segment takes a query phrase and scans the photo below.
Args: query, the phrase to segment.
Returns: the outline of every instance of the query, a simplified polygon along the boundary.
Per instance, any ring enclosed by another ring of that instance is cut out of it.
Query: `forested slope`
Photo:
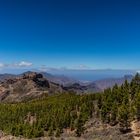
[[[0,129],[6,133],[16,136],[20,136],[21,135],[27,138],[31,138],[44,136],[48,137],[49,136],[54,136],[59,137],[63,133],[65,129],[69,129],[69,131],[73,131],[78,138],[84,133],[85,133],[87,129],[85,124],[90,121],[96,121],[97,118],[102,124],[106,124],[113,127],[118,126],[119,131],[123,134],[126,133],[131,132],[131,122],[135,121],[139,121],[140,117],[140,75],[137,74],[131,83],[126,82],[120,86],[115,85],[112,89],[106,89],[103,93],[91,94],[77,95],[73,93],[67,93],[50,96],[45,97],[27,102],[17,103],[12,104],[0,103]]]

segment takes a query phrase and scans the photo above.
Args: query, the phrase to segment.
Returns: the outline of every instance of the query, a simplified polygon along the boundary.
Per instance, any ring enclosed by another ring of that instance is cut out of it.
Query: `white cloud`
[[[139,71],[135,71],[138,73],[140,73],[140,70],[137,70]]]
[[[3,68],[4,66],[4,64],[2,63],[0,63],[0,68]]]
[[[70,67],[56,67],[58,68],[52,67],[47,67],[44,65],[43,65],[37,69],[39,70],[37,71],[46,72],[56,71],[60,71],[73,70],[92,70],[92,67],[90,67],[86,65],[81,65]]]
[[[33,65],[31,62],[21,61],[22,62],[12,64],[0,63],[0,69],[9,68],[16,68],[25,67],[29,67]]]
[[[1,69],[9,66],[9,64],[0,63],[0,67]]]
[[[82,64],[81,65],[74,67],[74,69],[83,70],[91,69],[89,66]]]
[[[17,64],[16,65],[20,67],[29,67],[33,65],[33,63],[24,61],[22,61]]]
[[[47,67],[43,65],[44,66],[41,66],[38,70],[42,72],[47,72],[56,70],[60,70],[57,68]]]

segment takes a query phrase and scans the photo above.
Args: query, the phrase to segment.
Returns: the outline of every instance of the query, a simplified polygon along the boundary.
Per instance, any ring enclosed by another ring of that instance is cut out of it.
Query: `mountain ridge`
[[[94,93],[103,91],[104,89],[111,88],[116,84],[119,85],[123,84],[125,81],[126,79],[129,83],[132,80],[133,76],[131,75],[125,75],[124,77],[118,78],[112,78],[104,79],[92,82],[83,82],[67,77],[63,75],[53,75],[48,73],[42,72],[44,73],[40,73],[29,71],[28,71],[18,75],[6,74],[2,74],[0,75],[0,79],[1,83],[3,83],[1,86],[1,88],[3,91],[3,87],[2,86],[5,82],[5,84],[12,84],[8,82],[12,82],[16,81],[19,83],[20,79],[22,82],[25,76],[26,77],[27,87],[33,84],[34,81],[31,82],[30,76],[36,75],[40,75],[43,80],[47,80],[49,84],[53,85],[55,88],[51,90],[48,90],[52,93],[56,91],[57,91],[57,87],[60,91],[58,92],[70,91],[74,92],[78,94],[89,93]],[[8,95],[8,93],[7,93],[3,95]],[[30,85],[29,83],[30,80]],[[33,88],[34,90],[34,87]]]
[[[44,75],[34,72],[28,72],[19,76],[13,77],[15,78],[5,79],[5,80],[1,82],[0,87],[0,99],[1,101],[12,102],[18,102],[35,98],[41,97],[41,96],[45,95],[45,96],[59,93],[63,91],[63,88],[58,84],[53,83],[48,81],[47,79],[42,76]]]

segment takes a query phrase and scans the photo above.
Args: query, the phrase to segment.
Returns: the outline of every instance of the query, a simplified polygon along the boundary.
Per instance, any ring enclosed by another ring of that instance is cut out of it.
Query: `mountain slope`
[[[133,77],[132,75],[125,75],[124,77],[120,78],[112,78],[100,80],[94,82],[89,85],[95,84],[102,90],[106,89],[110,87],[111,88],[116,84],[120,86],[121,85],[125,82],[126,79],[128,82],[132,82],[130,81],[134,78]]]
[[[60,75],[54,75],[44,72],[41,73],[41,74],[50,81],[56,83],[63,85],[73,84],[74,83],[79,82],[79,81],[72,78],[66,77],[68,76]]]
[[[79,83],[75,83],[67,86],[64,86],[63,88],[68,91],[73,91],[78,94],[89,93],[96,93],[101,91],[100,87],[99,89],[97,85],[93,83],[88,85],[83,85]]]
[[[11,78],[6,80],[2,82],[1,81],[0,88],[0,100],[2,101],[6,101],[15,102],[22,101],[27,99],[27,100],[39,97],[44,95],[44,94],[48,95],[62,92],[62,87],[57,84],[50,82],[45,78],[44,78],[42,74],[40,74],[33,72],[27,72],[15,78]]]
[[[105,140],[111,139],[118,140],[116,139],[125,140],[132,140],[135,138],[140,138],[139,126],[140,114],[140,76],[138,73],[129,84],[127,81],[120,86],[115,85],[111,90],[111,88],[107,89],[103,92],[96,94],[88,94],[78,95],[70,93],[59,94],[52,96],[48,96],[45,98],[41,98],[27,102],[0,104],[0,129],[7,134],[15,136],[21,136],[32,139],[38,137],[45,140],[43,137],[50,139],[58,137],[66,139],[77,139],[77,137],[86,140],[98,139]],[[58,91],[58,85],[53,83],[48,82],[47,79],[43,78],[42,74],[34,73],[26,73],[20,77],[7,80],[1,83],[1,90],[5,90],[6,86],[10,90],[4,98],[4,102],[9,96],[13,99],[16,99],[16,101],[20,101],[18,95],[25,97],[25,96],[30,97],[29,94],[32,89],[36,91],[38,90],[42,93],[41,91],[55,91],[55,87]],[[74,89],[81,87],[82,86],[78,84],[73,84]],[[27,91],[23,90],[22,92],[15,87],[21,88],[28,89]],[[40,98],[40,93],[36,95]],[[17,98],[12,98],[13,96],[17,96]],[[85,88],[84,85],[82,91]],[[61,87],[62,91],[64,89]]]
[[[12,74],[8,74],[6,73],[4,74],[0,74],[0,81],[4,81],[4,80],[17,77],[17,75]]]

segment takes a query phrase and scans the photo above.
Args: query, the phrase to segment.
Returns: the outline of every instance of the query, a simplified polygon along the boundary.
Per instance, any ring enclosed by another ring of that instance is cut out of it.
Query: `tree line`
[[[11,134],[15,136],[22,136],[28,138],[32,138],[44,136],[54,136],[59,137],[65,128],[71,130],[69,131],[74,131],[76,136],[81,136],[85,129],[85,124],[90,118],[95,117],[95,112],[98,112],[98,116],[102,122],[113,126],[119,124],[121,132],[126,132],[130,130],[131,121],[135,119],[140,120],[140,75],[136,73],[136,75],[130,83],[126,82],[120,86],[116,85],[112,88],[108,88],[101,93],[91,94],[77,95],[73,93],[67,93],[50,96],[43,98],[21,103],[0,103],[0,129],[8,134]]]

